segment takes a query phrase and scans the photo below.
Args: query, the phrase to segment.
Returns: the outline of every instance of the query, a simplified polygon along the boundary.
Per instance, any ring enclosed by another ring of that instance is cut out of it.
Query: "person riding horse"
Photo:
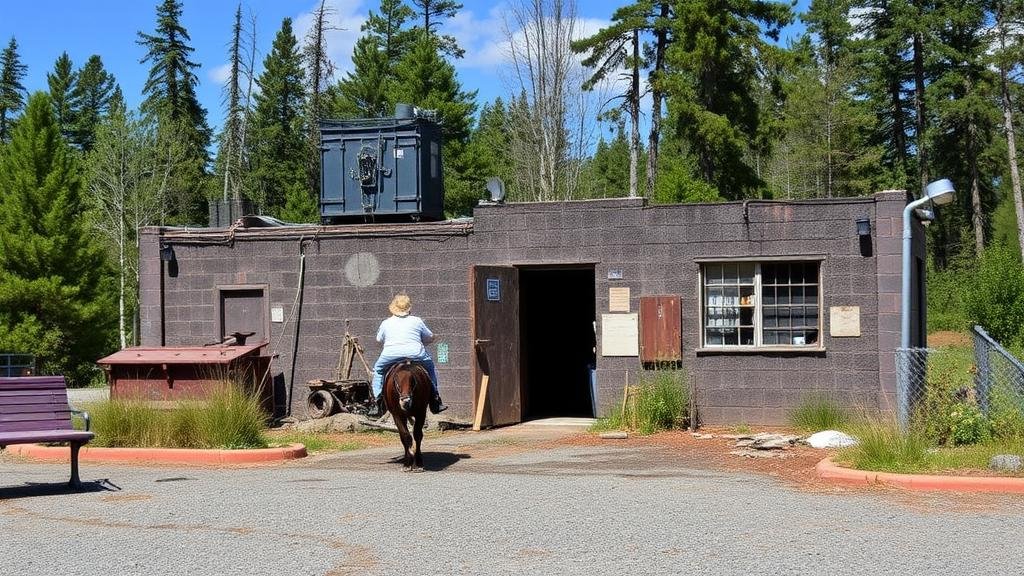
[[[382,391],[384,377],[391,365],[405,359],[411,359],[423,365],[430,377],[433,388],[433,392],[429,407],[432,413],[437,414],[447,409],[440,398],[437,375],[433,361],[425,346],[433,342],[434,336],[420,317],[410,315],[412,303],[408,295],[400,293],[394,297],[389,305],[389,310],[392,315],[381,323],[377,333],[377,341],[383,344],[383,349],[374,366],[372,389],[376,399],[376,414],[381,415],[384,411]]]

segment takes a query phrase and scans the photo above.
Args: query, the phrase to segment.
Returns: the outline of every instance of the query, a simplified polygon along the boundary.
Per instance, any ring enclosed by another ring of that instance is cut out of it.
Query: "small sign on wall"
[[[449,345],[445,342],[441,342],[437,344],[437,362],[440,364],[444,364],[448,363],[449,359]]]
[[[830,308],[830,335],[833,337],[857,337],[861,336],[860,323],[860,310],[859,306],[834,306]]]
[[[497,278],[486,278],[486,296],[488,301],[500,301],[500,280]]]
[[[283,307],[279,306],[273,306],[270,311],[271,315],[271,322],[276,323],[284,323],[284,314]]]
[[[639,356],[639,348],[638,313],[630,314],[602,314],[601,347],[602,356]]]
[[[609,289],[609,312],[630,312],[630,287],[613,287]]]

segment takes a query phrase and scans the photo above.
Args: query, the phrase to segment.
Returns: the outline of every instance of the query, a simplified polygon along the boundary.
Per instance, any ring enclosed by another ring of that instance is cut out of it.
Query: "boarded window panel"
[[[679,296],[646,296],[640,298],[641,362],[681,362],[681,305]],[[706,323],[724,319],[721,311],[707,308]]]

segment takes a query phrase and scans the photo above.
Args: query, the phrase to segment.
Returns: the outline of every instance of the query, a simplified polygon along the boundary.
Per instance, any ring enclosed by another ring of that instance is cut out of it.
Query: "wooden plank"
[[[46,412],[38,412],[14,414],[0,414],[0,426],[12,422],[24,422],[50,420],[65,418],[69,417],[67,411],[59,412],[51,410]]]
[[[70,407],[66,404],[47,402],[48,403],[26,404],[0,404],[0,415],[9,414],[37,413],[42,412],[55,412],[59,411],[68,412]]]
[[[489,375],[483,374],[479,394],[477,400],[476,413],[472,429],[475,431],[481,430],[482,421],[485,404],[486,404],[489,380]]]

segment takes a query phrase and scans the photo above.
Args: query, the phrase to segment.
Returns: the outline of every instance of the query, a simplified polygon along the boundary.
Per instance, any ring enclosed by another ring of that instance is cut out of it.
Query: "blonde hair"
[[[403,292],[394,296],[388,307],[389,311],[396,316],[407,316],[410,312],[412,303],[408,295]]]

